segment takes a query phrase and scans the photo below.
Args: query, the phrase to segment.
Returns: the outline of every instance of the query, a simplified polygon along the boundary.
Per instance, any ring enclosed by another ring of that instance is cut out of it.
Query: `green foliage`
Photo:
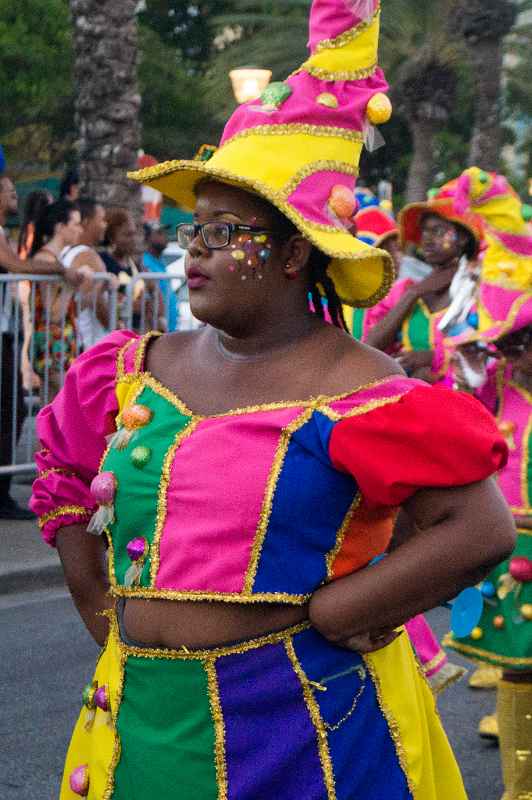
[[[0,0],[0,84],[2,88],[2,102],[0,106],[0,135],[12,156],[31,162],[34,153],[24,151],[30,139],[34,148],[45,153],[52,160],[62,158],[73,134],[72,50],[71,31],[67,0],[6,0]],[[14,145],[9,147],[8,134],[13,138]]]

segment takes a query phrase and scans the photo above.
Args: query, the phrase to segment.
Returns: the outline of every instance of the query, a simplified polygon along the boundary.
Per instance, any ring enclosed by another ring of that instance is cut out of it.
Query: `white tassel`
[[[88,532],[94,535],[101,535],[108,526],[114,522],[115,518],[113,505],[100,505],[97,510],[93,515],[87,527]]]

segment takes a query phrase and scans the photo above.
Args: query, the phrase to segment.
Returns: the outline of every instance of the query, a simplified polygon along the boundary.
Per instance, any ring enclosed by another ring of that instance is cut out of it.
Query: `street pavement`
[[[72,727],[80,709],[82,687],[90,680],[98,650],[84,629],[61,582],[59,563],[55,552],[40,543],[35,523],[0,523],[0,614],[2,679],[0,683],[0,800],[56,800],[65,753]],[[498,752],[496,747],[479,739],[476,734],[476,725],[481,716],[493,710],[496,695],[492,692],[473,692],[463,681],[445,691],[438,703],[441,715],[462,770],[470,800],[500,800],[502,792]],[[439,637],[444,636],[448,623],[448,611],[438,608],[427,616]],[[29,487],[17,484],[14,493],[21,502],[27,496]],[[453,654],[453,660],[466,664]]]

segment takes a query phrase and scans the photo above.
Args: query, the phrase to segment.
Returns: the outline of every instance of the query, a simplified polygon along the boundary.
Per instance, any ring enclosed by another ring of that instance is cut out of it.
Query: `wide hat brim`
[[[477,257],[482,237],[482,230],[479,222],[475,215],[471,213],[459,214],[455,211],[452,200],[436,200],[414,203],[406,206],[399,214],[399,221],[401,241],[403,246],[411,244],[419,246],[421,242],[421,225],[423,217],[429,214],[434,214],[460,226],[468,232],[472,238],[473,250],[469,257]]]
[[[196,204],[195,190],[199,182],[207,178],[254,193],[268,201],[286,216],[306,238],[320,250],[331,258],[327,271],[342,302],[355,307],[371,307],[388,293],[395,276],[393,262],[388,252],[368,245],[358,240],[344,228],[318,225],[307,220],[288,203],[282,193],[253,175],[253,168],[246,174],[246,160],[239,158],[233,170],[225,164],[224,148],[220,148],[209,161],[191,160],[177,160],[164,162],[156,166],[128,173],[129,178],[157,189],[164,195],[172,199],[185,210],[193,211]]]

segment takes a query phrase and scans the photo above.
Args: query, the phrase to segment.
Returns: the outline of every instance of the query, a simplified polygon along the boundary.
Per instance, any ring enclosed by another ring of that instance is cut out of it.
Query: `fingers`
[[[372,634],[360,634],[339,642],[339,646],[349,650],[365,654],[377,651],[391,644],[402,632],[393,630],[378,635]]]

